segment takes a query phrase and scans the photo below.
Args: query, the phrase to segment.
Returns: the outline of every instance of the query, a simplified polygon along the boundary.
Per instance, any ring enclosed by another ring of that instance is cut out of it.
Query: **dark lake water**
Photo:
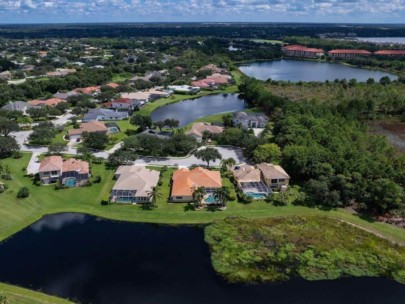
[[[220,94],[215,94],[201,97],[196,99],[189,100],[185,100],[181,102],[164,106],[157,109],[151,115],[153,121],[159,121],[167,119],[174,119],[179,120],[180,127],[184,126],[199,118],[211,115],[237,111],[245,109],[247,106],[244,100],[239,99],[237,94],[230,94],[226,95]]]
[[[295,280],[284,283],[252,286],[226,284],[213,270],[210,262],[209,251],[203,239],[203,232],[201,228],[184,226],[175,227],[107,221],[79,214],[61,214],[48,216],[0,245],[0,281],[44,291],[46,293],[70,298],[84,303],[127,304],[160,304],[164,303],[187,304],[227,303],[244,304],[304,304],[401,304],[405,303],[405,286],[389,280],[374,278],[352,278],[333,281],[311,282]]]
[[[336,79],[356,79],[360,82],[365,82],[367,79],[372,78],[379,80],[385,76],[389,76],[392,80],[397,79],[397,76],[387,73],[381,71],[371,70],[347,66],[339,64],[322,62],[287,59],[288,60],[280,60],[265,62],[256,62],[243,65],[239,67],[242,72],[248,76],[261,80],[265,80],[269,79],[276,80],[281,80],[295,82],[304,81],[302,82],[318,81],[322,82],[327,80],[332,81]]]

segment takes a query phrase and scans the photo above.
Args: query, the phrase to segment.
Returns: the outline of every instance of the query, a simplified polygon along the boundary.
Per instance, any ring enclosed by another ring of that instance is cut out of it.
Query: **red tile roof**
[[[333,50],[329,51],[329,54],[350,54],[367,55],[371,55],[372,53],[366,50],[359,50],[341,49],[335,49],[337,50]]]
[[[316,53],[323,53],[324,51],[323,49],[313,48],[309,48],[305,46],[299,45],[288,45],[283,47],[283,50],[294,51],[300,51]]]
[[[131,103],[131,99],[127,98],[122,98],[118,99],[112,101],[115,103],[122,103],[126,104]]]
[[[381,50],[374,53],[376,55],[392,55],[401,56],[405,56],[405,50]]]

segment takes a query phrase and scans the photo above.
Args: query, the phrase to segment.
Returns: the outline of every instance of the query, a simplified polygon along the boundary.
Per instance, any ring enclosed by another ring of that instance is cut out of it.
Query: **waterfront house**
[[[117,180],[112,190],[110,197],[110,202],[119,203],[150,203],[151,201],[149,194],[158,184],[160,175],[159,171],[147,169],[145,167],[133,165],[134,166],[120,166],[115,173],[115,177]]]
[[[284,55],[292,57],[317,58],[320,57],[324,55],[324,50],[316,48],[310,48],[300,45],[288,45],[281,48]]]
[[[287,189],[288,185],[289,185],[290,177],[284,169],[280,166],[266,163],[261,163],[263,164],[258,164],[257,167],[261,172],[261,176],[263,181],[267,186],[273,190],[274,190],[278,191]]]
[[[59,181],[64,185],[68,187],[73,187],[82,185],[88,182],[90,175],[89,163],[81,160],[73,159],[63,160],[62,156],[51,156],[44,158],[40,165],[39,172],[39,178],[43,184],[48,184],[53,183]]]
[[[262,179],[262,175],[260,170],[252,166],[246,164],[238,165],[233,167],[231,171],[234,177],[238,187],[245,195],[249,196],[254,199],[264,199],[270,192],[271,194],[271,189],[264,183]]]
[[[106,134],[108,133],[108,129],[104,123],[97,121],[91,121],[89,122],[84,122],[80,124],[80,128],[76,129],[72,129],[68,131],[69,139],[72,140],[78,140],[82,137],[84,132],[91,133],[102,133]]]
[[[405,56],[405,50],[379,50],[381,51],[374,52],[374,55],[380,56],[395,57],[401,57]]]
[[[168,90],[175,92],[173,93],[186,94],[194,94],[199,92],[200,90],[200,88],[186,85],[170,85],[172,86],[168,86]]]
[[[198,122],[193,124],[191,130],[186,133],[186,134],[195,138],[200,143],[203,139],[204,133],[209,132],[207,133],[214,134],[219,134],[223,132],[224,131],[224,127],[211,125],[212,124],[202,122]]]
[[[255,113],[239,112],[235,112],[233,115],[233,122],[234,126],[240,126],[244,129],[255,128],[265,128],[266,125],[269,121],[268,117],[265,114],[261,113]]]
[[[129,116],[127,111],[116,111],[108,109],[96,108],[98,109],[90,109],[84,116],[82,122],[98,121],[122,120],[128,119]]]
[[[172,187],[170,201],[173,202],[193,202],[193,192],[199,187],[204,187],[207,194],[212,196],[215,190],[222,187],[222,183],[221,176],[219,171],[212,171],[199,167],[190,170],[186,168],[180,169],[173,173],[172,182]]]
[[[337,50],[332,50],[328,52],[328,55],[333,58],[341,58],[345,59],[350,58],[362,56],[368,56],[372,55],[372,53],[368,51],[364,50],[357,50],[339,49],[335,49]]]
[[[149,102],[149,101],[151,98],[151,94],[148,92],[138,91],[140,92],[123,93],[120,95],[121,99],[127,99],[131,100],[132,103],[138,103],[143,104]]]

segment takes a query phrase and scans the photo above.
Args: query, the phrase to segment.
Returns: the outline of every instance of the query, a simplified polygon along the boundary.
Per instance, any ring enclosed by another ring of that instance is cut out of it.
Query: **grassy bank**
[[[224,221],[217,222],[205,228],[205,240],[210,245],[212,253],[212,263],[217,272],[230,282],[267,282],[284,281],[298,276],[308,280],[331,280],[349,276],[387,277],[405,284],[405,248],[396,246],[369,233],[340,221],[321,216],[295,216],[284,219],[268,219],[252,221],[244,219],[230,218]]]
[[[0,293],[2,293],[6,296],[7,300],[6,304],[72,304],[73,302],[59,298],[43,294],[43,293],[33,291],[23,288],[0,283]]]
[[[88,187],[71,189],[55,190],[53,186],[35,186],[28,177],[25,177],[23,169],[27,166],[31,154],[23,154],[23,158],[17,161],[13,159],[5,159],[0,162],[8,165],[13,173],[13,180],[4,182],[9,186],[8,190],[0,195],[0,241],[9,237],[33,223],[45,215],[63,212],[76,212],[88,214],[110,219],[134,222],[139,222],[173,224],[205,224],[231,216],[251,218],[282,217],[296,215],[323,215],[344,220],[354,224],[399,243],[405,244],[405,231],[400,228],[383,223],[371,222],[360,218],[341,209],[329,211],[324,211],[317,209],[290,205],[283,207],[276,207],[263,201],[246,204],[237,201],[229,202],[227,211],[191,210],[186,204],[171,204],[167,202],[170,192],[170,179],[173,169],[163,172],[161,191],[161,197],[157,203],[157,207],[150,209],[132,205],[111,205],[105,206],[101,205],[101,201],[110,191],[114,183],[112,179],[114,172],[110,170],[106,170],[104,165],[92,165],[92,176],[102,175],[102,182]],[[23,199],[17,199],[16,195],[20,186],[27,186],[30,191],[30,197]],[[230,185],[229,181],[225,180],[224,183]]]

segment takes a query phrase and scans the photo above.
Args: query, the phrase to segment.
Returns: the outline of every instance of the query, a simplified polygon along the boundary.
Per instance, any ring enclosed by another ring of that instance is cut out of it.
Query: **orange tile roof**
[[[111,88],[116,88],[120,86],[119,84],[115,83],[109,83],[105,85]]]
[[[80,174],[90,174],[89,163],[81,160],[73,159],[69,159],[63,162],[62,172],[70,172],[75,171],[79,173]]]
[[[329,54],[350,54],[367,55],[371,55],[371,52],[364,50],[359,50],[341,49],[335,49],[337,50],[333,50],[329,51]]]
[[[323,49],[313,48],[309,48],[305,46],[299,45],[288,45],[283,47],[283,50],[292,51],[300,51],[314,53],[323,53],[324,51]]]
[[[50,157],[45,157],[41,163],[39,169],[38,173],[53,171],[62,171],[63,165],[63,160],[61,156],[48,156]]]
[[[192,170],[186,169],[186,168],[175,171],[172,178],[173,182],[171,196],[192,196],[194,189],[201,187],[214,188],[218,188],[222,187],[222,182],[220,172],[216,171],[212,171],[199,167],[197,167]]]
[[[374,53],[376,55],[392,55],[401,56],[405,56],[405,50],[381,50]]]
[[[80,135],[85,132],[91,133],[94,132],[107,132],[108,130],[104,123],[103,123],[99,121],[92,121],[85,123],[81,123],[80,128],[78,129],[72,129],[68,132],[70,136],[75,135]]]
[[[42,105],[49,106],[53,107],[62,102],[66,102],[67,101],[57,98],[49,98],[51,99],[41,100],[32,100],[28,101],[28,104],[32,106],[38,106]]]
[[[74,89],[75,92],[79,92],[83,94],[89,95],[95,92],[100,92],[100,86],[89,86],[91,87],[82,88],[78,88]]]

